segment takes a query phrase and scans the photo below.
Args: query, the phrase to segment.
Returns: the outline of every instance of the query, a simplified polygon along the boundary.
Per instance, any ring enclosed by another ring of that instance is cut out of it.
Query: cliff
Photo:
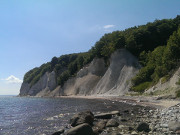
[[[116,52],[111,56],[110,65],[108,69],[105,74],[98,83],[94,90],[93,89],[92,94],[115,95],[122,95],[129,91],[131,85],[131,81],[132,77],[134,77],[139,70],[140,68],[140,66],[137,59],[128,51],[123,49],[121,50]]]
[[[41,95],[43,95],[39,93],[43,93],[44,91],[44,95],[45,95],[52,92],[57,86],[56,80],[55,77],[56,76],[54,71],[50,73],[46,72],[36,84],[32,86],[29,86],[31,85],[25,82],[23,82],[20,90],[20,94],[18,95],[23,96],[38,96],[40,94]]]
[[[65,83],[62,87],[57,85],[56,80],[56,76],[54,71],[50,73],[46,72],[35,85],[31,86],[27,83],[23,82],[23,83],[20,90],[20,96],[54,96],[67,95],[65,96],[72,95],[122,95],[126,93],[129,89],[131,85],[131,79],[138,71],[140,67],[140,66],[137,59],[128,51],[124,49],[121,49],[112,54],[110,60],[110,64],[107,68],[103,59],[96,58],[89,64],[84,67],[78,72],[76,76],[71,78],[67,81]]]
[[[150,94],[156,96],[164,96],[169,97],[167,96],[176,97],[176,91],[180,89],[180,85],[178,83],[180,79],[180,68],[178,68],[176,72],[172,75],[172,77],[166,81],[165,80],[164,82],[162,77],[157,84],[150,88],[145,91],[145,94]]]

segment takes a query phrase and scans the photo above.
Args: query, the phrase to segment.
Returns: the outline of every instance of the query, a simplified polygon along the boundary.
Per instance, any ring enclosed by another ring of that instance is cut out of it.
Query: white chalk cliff
[[[31,85],[25,82],[23,82],[20,90],[20,94],[18,95],[23,96],[34,96],[38,95],[38,93],[45,91],[47,92],[45,93],[49,93],[54,90],[57,86],[56,79],[55,80],[56,76],[54,71],[50,73],[46,72],[35,85],[31,86],[29,86]]]
[[[180,89],[180,85],[176,83],[179,82],[180,78],[180,68],[178,68],[176,72],[172,75],[170,79],[165,82],[162,81],[162,77],[157,84],[150,88],[145,91],[145,93],[155,93],[155,92],[160,94],[161,96],[166,95],[172,95],[176,96],[175,95],[176,90]]]
[[[106,67],[103,59],[95,59],[89,64],[84,67],[77,73],[76,77],[71,78],[65,83],[63,87],[57,85],[56,80],[56,76],[54,72],[49,73],[45,73],[36,84],[31,87],[30,86],[29,84],[25,83],[22,84],[20,92],[20,96],[58,96],[62,95],[66,96],[71,95],[122,95],[126,93],[129,89],[131,85],[131,78],[136,75],[140,68],[140,66],[137,59],[128,51],[124,49],[119,50],[114,53],[113,53],[110,59],[110,66]]]

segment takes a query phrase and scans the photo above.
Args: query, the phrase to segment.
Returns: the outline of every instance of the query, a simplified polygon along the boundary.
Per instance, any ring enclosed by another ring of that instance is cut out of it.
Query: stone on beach
[[[106,127],[115,127],[119,126],[119,124],[115,119],[111,119],[107,122]]]
[[[75,127],[74,127],[67,131],[66,135],[93,135],[93,131],[90,125],[86,123],[79,125]]]
[[[139,124],[137,128],[137,131],[142,132],[142,131],[149,132],[150,130],[149,125],[147,123],[143,122]]]
[[[172,121],[170,122],[169,122],[168,126],[170,130],[175,132],[179,130],[180,130],[180,122],[176,121]]]
[[[71,126],[75,127],[76,126],[84,123],[88,123],[89,125],[93,125],[94,117],[93,113],[89,111],[84,111],[86,112],[81,112],[74,115],[70,120],[70,122]]]
[[[114,131],[114,132],[107,134],[110,135],[123,135],[119,133]]]
[[[94,116],[94,117],[98,119],[111,119],[112,118],[112,114],[108,113],[101,113]]]
[[[106,113],[101,113],[94,116],[95,118],[100,119],[111,119],[112,117],[112,115],[120,115],[120,112],[118,111],[114,111]]]
[[[95,126],[100,129],[104,129],[106,126],[107,121],[106,120],[102,120],[98,122]]]
[[[60,129],[60,130],[52,134],[53,135],[60,135],[64,133],[64,129]]]

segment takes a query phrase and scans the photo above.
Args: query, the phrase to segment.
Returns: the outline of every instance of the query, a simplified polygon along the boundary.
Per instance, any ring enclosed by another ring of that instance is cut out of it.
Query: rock
[[[120,120],[123,122],[127,122],[127,120],[123,118]]]
[[[94,116],[96,119],[111,119],[112,118],[112,114],[110,113],[101,113]]]
[[[102,120],[98,122],[95,126],[99,128],[100,129],[104,129],[106,125],[107,121],[106,120]]]
[[[113,115],[118,115],[119,117],[120,113],[119,111],[111,111],[113,112],[109,112]]]
[[[137,128],[137,131],[139,132],[146,131],[144,132],[149,132],[150,130],[149,125],[147,123],[143,122],[139,124]]]
[[[168,126],[168,124],[162,124],[161,127],[167,128]]]
[[[179,130],[180,130],[180,122],[176,121],[172,121],[170,122],[169,122],[168,126],[170,130],[175,132]]]
[[[98,128],[94,129],[93,130],[93,135],[99,135],[102,131],[103,133],[103,130]]]
[[[114,131],[114,132],[107,134],[110,135],[122,135],[119,133]]]
[[[112,117],[112,115],[118,115],[119,117],[120,113],[119,111],[113,111],[111,112],[105,113],[101,113],[94,116],[95,118],[100,119],[111,119]]]
[[[52,134],[53,135],[60,135],[64,133],[64,129],[60,129],[60,130]]]
[[[118,128],[121,129],[125,127],[124,125],[119,125]]]
[[[130,134],[133,135],[138,135],[137,132],[134,131]]]
[[[135,129],[132,127],[127,128],[130,130],[128,131],[131,131]]]
[[[67,131],[66,135],[93,135],[93,131],[90,125],[86,123],[79,125],[75,127],[74,127]]]
[[[124,110],[124,113],[129,113],[129,110]]]
[[[180,130],[178,130],[177,129],[176,134],[180,134]]]
[[[106,123],[106,127],[118,127],[119,125],[119,124],[116,120],[112,119],[110,120]]]
[[[83,112],[81,112],[74,115],[70,120],[70,122],[71,126],[75,127],[76,126],[84,123],[88,123],[89,125],[93,125],[94,117],[95,116],[91,113],[93,112],[87,111]]]

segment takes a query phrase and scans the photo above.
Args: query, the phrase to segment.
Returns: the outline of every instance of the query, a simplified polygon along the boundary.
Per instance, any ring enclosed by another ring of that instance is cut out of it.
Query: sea
[[[132,105],[129,105],[118,101],[114,101],[102,99],[95,99],[73,98],[47,98],[27,97],[5,96],[0,96],[0,135],[50,135],[61,128],[68,127],[69,121],[70,119],[75,113],[88,110],[92,111],[94,114],[102,112],[106,112],[110,111],[127,109],[132,107]]]

